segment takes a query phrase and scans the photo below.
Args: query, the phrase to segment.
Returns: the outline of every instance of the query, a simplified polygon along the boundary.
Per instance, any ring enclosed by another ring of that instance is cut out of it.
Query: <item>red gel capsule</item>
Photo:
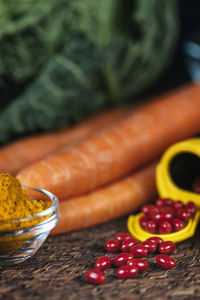
[[[156,243],[155,243],[151,241],[143,241],[145,242],[140,243],[150,251],[148,252],[152,252],[151,253],[156,251],[157,250],[157,246]]]
[[[154,213],[151,215],[151,219],[157,223],[163,221],[163,213],[161,212],[157,212],[159,213]]]
[[[95,269],[99,270],[101,270],[99,271],[104,270],[110,267],[112,263],[112,259],[108,256],[103,256],[101,257],[100,257],[96,260],[95,265]]]
[[[159,247],[159,252],[163,254],[168,254],[173,252],[176,248],[176,247],[175,243],[174,243],[170,241],[165,241],[167,242],[163,242]]]
[[[119,250],[120,242],[118,240],[114,239],[112,239],[108,240],[105,244],[105,249],[109,252],[115,252]]]
[[[93,270],[88,270],[85,275],[86,279],[91,282],[97,284],[102,284],[106,281],[106,277],[105,274],[98,270],[92,269]]]
[[[133,265],[133,266],[128,265],[124,265],[119,268],[118,268],[116,273],[117,277],[126,279],[129,278],[135,277],[138,273],[138,269],[137,266]]]
[[[126,264],[129,260],[133,259],[133,255],[130,253],[121,253],[117,255],[114,259],[114,263],[116,266],[120,266]]]
[[[136,258],[138,259],[135,259],[129,260],[127,264],[131,266],[135,266],[133,265],[137,266],[138,270],[140,271],[144,271],[148,269],[149,267],[149,265],[147,261],[142,259]]]
[[[149,251],[146,247],[141,244],[137,244],[139,245],[136,245],[132,247],[131,246],[130,252],[136,257],[146,257],[148,255]]]
[[[182,210],[178,210],[177,213],[177,218],[183,221],[188,221],[190,219],[191,215],[186,209],[180,209]]]
[[[185,207],[185,210],[191,214],[193,217],[195,215],[196,211],[196,207],[194,203],[192,202],[188,202]]]
[[[175,213],[172,209],[171,211],[164,211],[164,221],[169,221],[169,222],[173,220]]]
[[[200,193],[200,179],[197,179],[194,183],[192,187],[192,190],[196,193]]]
[[[125,240],[126,240],[133,237],[130,233],[120,233],[116,235],[115,238],[117,240],[121,243],[122,242]]]
[[[146,240],[146,241],[150,241],[156,243],[156,245],[161,245],[163,243],[163,239],[160,237],[158,237],[154,236],[156,237],[151,237]]]
[[[173,207],[176,211],[181,209],[184,208],[184,205],[182,201],[174,201],[173,206]]]
[[[171,223],[167,221],[164,221],[160,223],[159,228],[159,233],[162,234],[167,234],[172,232],[172,227]]]
[[[172,223],[173,229],[175,232],[182,230],[185,226],[184,222],[182,220],[178,219],[173,219],[171,223]]]
[[[152,213],[157,212],[160,210],[154,205],[145,205],[142,207],[142,211],[144,214],[145,215],[148,217],[148,215],[149,217]]]
[[[125,240],[121,243],[121,251],[125,252],[130,250],[131,247],[137,244],[138,244],[138,240],[136,240],[136,239],[132,237],[132,238]]]
[[[153,213],[151,216],[152,220],[159,223],[165,221],[170,221],[174,218],[174,214],[171,212],[165,212],[161,211],[157,213]]]
[[[147,231],[154,234],[155,232],[156,234],[157,228],[157,223],[155,221],[151,220],[147,222],[146,231]]]
[[[166,269],[171,269],[175,267],[176,266],[176,262],[170,257],[166,255],[161,254],[156,256],[156,261],[158,265]]]
[[[139,222],[141,227],[145,230],[147,229],[147,223],[149,220],[145,215],[141,217],[140,216]]]
[[[156,200],[156,206],[161,207],[167,206],[171,206],[173,203],[174,202],[170,199],[169,199],[160,198]]]
[[[173,207],[174,206],[163,206],[165,207],[160,207],[160,211],[165,212],[167,212],[173,214],[173,217],[175,215],[175,211]]]

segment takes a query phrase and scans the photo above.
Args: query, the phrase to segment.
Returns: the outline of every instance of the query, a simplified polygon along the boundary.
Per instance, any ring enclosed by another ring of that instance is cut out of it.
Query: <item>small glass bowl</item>
[[[26,191],[30,199],[36,199],[50,202],[49,203],[49,208],[37,214],[18,219],[13,219],[4,221],[0,221],[0,266],[4,265],[15,264],[19,263],[25,260],[34,255],[44,242],[50,232],[56,225],[58,220],[58,201],[57,197],[48,191],[41,189],[34,188],[28,187],[23,187]]]

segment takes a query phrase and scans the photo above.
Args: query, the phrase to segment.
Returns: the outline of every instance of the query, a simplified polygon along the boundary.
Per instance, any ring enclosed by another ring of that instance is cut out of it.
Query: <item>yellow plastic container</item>
[[[156,174],[156,182],[158,193],[161,198],[170,198],[176,201],[180,200],[186,204],[187,202],[192,201],[196,204],[197,207],[200,211],[200,195],[192,191],[192,184],[195,177],[200,177],[200,138],[195,138],[175,144],[168,148],[162,157],[157,167]],[[142,213],[135,215],[130,215],[127,223],[128,229],[132,235],[141,241],[143,241],[152,236],[158,236],[163,238],[163,240],[169,240],[177,242],[187,239],[194,235],[200,216],[200,212],[197,212],[194,218],[190,219],[186,227],[180,231],[169,234],[152,234],[142,229],[139,223],[139,220],[142,215]]]
[[[177,185],[173,178],[171,173],[173,166],[171,166],[177,162],[175,161],[179,159],[179,164],[182,155],[182,160],[187,159],[196,162],[200,161],[200,138],[195,138],[175,144],[169,148],[164,154],[161,159],[157,167],[156,176],[156,183],[159,195],[163,198],[170,198],[174,200],[180,200],[186,204],[188,201],[193,201],[200,210],[200,194],[197,194],[186,188]],[[200,174],[200,168],[199,170],[199,176]],[[181,177],[181,173],[180,176]]]
[[[152,234],[146,231],[140,226],[139,221],[140,217],[144,214],[141,213],[134,215],[129,216],[127,225],[130,232],[134,237],[142,242],[151,237],[155,236],[160,237],[165,241],[179,242],[189,238],[193,236],[197,227],[199,219],[199,213],[198,211],[195,215],[194,220],[190,219],[186,227],[180,231],[168,234]]]

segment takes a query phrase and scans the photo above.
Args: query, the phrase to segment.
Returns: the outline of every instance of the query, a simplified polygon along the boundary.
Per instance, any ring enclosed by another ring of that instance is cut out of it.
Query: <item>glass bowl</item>
[[[45,201],[49,201],[49,205],[48,209],[34,215],[29,216],[18,219],[13,219],[4,221],[0,221],[0,266],[4,265],[15,264],[19,263],[25,260],[34,255],[44,242],[50,232],[56,225],[58,220],[58,201],[57,197],[48,191],[41,189],[34,188],[28,187],[23,187],[26,191],[30,199],[36,199]]]

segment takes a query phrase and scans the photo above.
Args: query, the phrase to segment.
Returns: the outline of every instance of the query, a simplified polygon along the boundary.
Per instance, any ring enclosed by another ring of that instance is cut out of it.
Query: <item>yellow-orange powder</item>
[[[29,199],[19,180],[14,177],[8,173],[1,173],[0,176],[0,221],[4,221],[12,219],[17,219],[31,215],[34,215],[48,208],[49,203],[42,200],[33,199]]]

